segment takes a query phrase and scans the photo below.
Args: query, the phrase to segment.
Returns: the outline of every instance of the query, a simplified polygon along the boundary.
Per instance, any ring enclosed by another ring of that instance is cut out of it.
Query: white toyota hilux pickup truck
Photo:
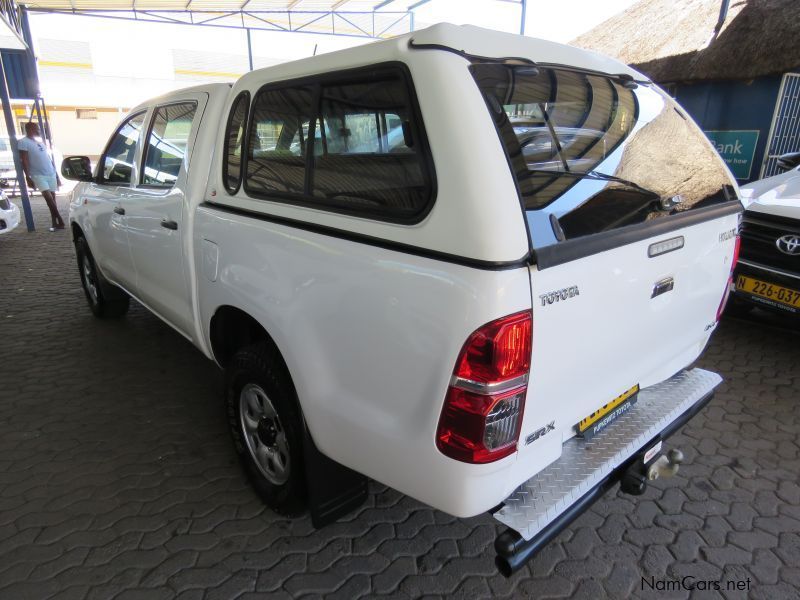
[[[236,448],[259,494],[275,511],[294,515],[307,507],[318,526],[362,503],[370,477],[452,515],[467,517],[488,511],[509,528],[495,542],[500,570],[510,574],[617,480],[628,493],[642,493],[648,480],[675,472],[681,452],[659,455],[662,441],[705,405],[722,378],[692,365],[709,341],[731,287],[741,203],[735,181],[693,120],[649,79],[616,60],[567,46],[471,27],[443,24],[386,41],[249,72],[233,84],[205,85],[167,94],[134,108],[111,137],[93,174],[86,157],[67,157],[62,166],[63,176],[80,181],[71,196],[70,219],[81,279],[90,308],[99,317],[122,315],[132,296],[226,370],[226,412]]]

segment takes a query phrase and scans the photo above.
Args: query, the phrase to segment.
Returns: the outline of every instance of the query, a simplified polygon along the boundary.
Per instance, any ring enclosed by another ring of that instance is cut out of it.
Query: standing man
[[[42,194],[51,214],[52,224],[50,231],[61,230],[65,228],[64,221],[58,211],[56,200],[56,192],[61,183],[44,142],[37,138],[40,134],[38,123],[29,122],[25,124],[26,137],[18,141],[18,148],[27,183],[31,188],[38,189]]]

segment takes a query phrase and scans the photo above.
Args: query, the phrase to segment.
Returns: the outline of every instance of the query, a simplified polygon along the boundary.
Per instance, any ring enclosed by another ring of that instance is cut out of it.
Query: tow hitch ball
[[[641,459],[637,461],[626,470],[621,480],[621,490],[625,493],[633,495],[640,495],[644,493],[648,482],[660,478],[664,478],[671,477],[677,473],[680,465],[684,459],[683,453],[677,449],[670,449],[666,456],[662,455],[648,465],[645,465]]]

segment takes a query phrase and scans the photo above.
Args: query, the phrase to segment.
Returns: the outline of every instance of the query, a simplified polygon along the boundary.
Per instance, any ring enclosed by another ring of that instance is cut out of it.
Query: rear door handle
[[[170,220],[162,220],[161,222],[161,226],[168,229],[172,230],[176,230],[178,229],[178,225],[176,221]]]
[[[125,215],[125,209],[117,206],[118,207],[114,207],[113,212],[119,215]]]

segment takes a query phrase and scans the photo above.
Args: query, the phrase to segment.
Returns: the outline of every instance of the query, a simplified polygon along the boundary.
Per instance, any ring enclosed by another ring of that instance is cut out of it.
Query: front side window
[[[252,122],[248,146],[246,189],[256,194],[286,193],[303,194],[305,190],[307,137],[312,116],[314,92],[309,86],[265,91],[257,96],[253,107]]]
[[[239,94],[232,106],[225,136],[225,145],[223,155],[223,178],[227,190],[233,195],[238,191],[241,181],[242,154],[250,95],[246,91]]]
[[[652,86],[607,76],[564,69],[478,62],[470,69],[485,99],[516,177],[534,248],[566,240],[604,232],[735,199],[731,179],[702,134],[668,96]]]
[[[368,76],[360,75],[324,76],[320,82],[260,91],[254,102],[248,140],[246,190],[252,195],[278,199],[334,211],[402,222],[415,220],[429,205],[432,194],[432,175],[429,170],[428,151],[413,105],[410,86],[399,69],[371,69]]]
[[[142,184],[150,186],[171,188],[176,182],[187,151],[188,142],[197,106],[196,102],[185,102],[160,107],[156,109],[147,144],[145,148],[144,167],[142,177]]]
[[[144,125],[145,113],[140,113],[127,119],[111,139],[101,162],[101,176],[103,182],[118,185],[130,185],[132,173],[136,150],[136,146]]]

